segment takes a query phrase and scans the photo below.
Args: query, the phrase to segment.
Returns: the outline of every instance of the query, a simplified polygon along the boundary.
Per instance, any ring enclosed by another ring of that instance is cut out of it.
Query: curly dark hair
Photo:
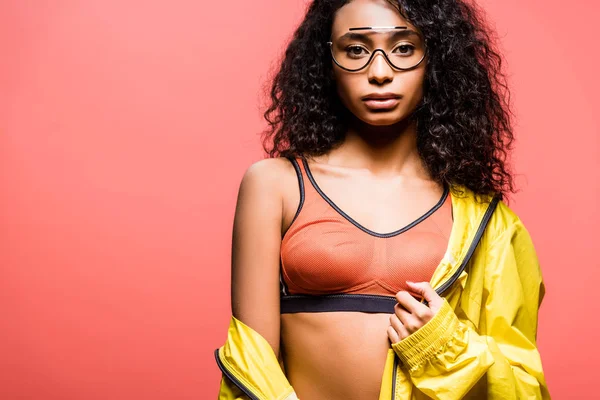
[[[512,175],[505,161],[513,142],[509,91],[502,68],[502,59],[496,47],[497,39],[485,23],[482,10],[474,4],[465,0],[386,0],[395,6],[403,17],[420,29],[424,36],[428,54],[423,90],[423,99],[411,117],[417,119],[417,149],[433,179],[441,183],[462,185],[479,195],[497,194],[503,199],[508,191],[515,192]],[[288,157],[302,155],[322,155],[342,142],[345,136],[348,110],[342,105],[335,89],[330,54],[326,42],[330,36],[335,12],[349,1],[345,0],[314,0],[309,6],[304,19],[294,33],[270,88],[270,104],[263,115],[270,125],[262,134],[262,146],[268,157]]]

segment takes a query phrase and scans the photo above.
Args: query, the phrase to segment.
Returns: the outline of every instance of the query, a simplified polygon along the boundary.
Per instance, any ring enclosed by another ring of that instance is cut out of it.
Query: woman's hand
[[[396,295],[398,302],[394,308],[395,313],[390,316],[390,325],[387,331],[389,339],[392,343],[396,343],[412,334],[428,322],[439,310],[442,304],[443,300],[431,286],[428,282],[415,282],[406,281],[409,288],[417,297],[423,298],[428,302],[428,306],[418,301],[409,291],[399,291]]]

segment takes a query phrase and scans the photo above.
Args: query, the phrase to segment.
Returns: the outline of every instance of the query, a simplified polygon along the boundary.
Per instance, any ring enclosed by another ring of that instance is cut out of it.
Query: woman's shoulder
[[[289,159],[285,157],[273,157],[271,158],[266,158],[258,160],[253,162],[247,166],[246,172],[251,174],[258,175],[264,178],[277,178],[281,173],[285,173],[292,165]]]
[[[264,198],[268,197],[272,199],[282,200],[291,192],[297,191],[298,186],[296,169],[290,160],[285,157],[274,157],[257,160],[248,165],[243,175],[240,185],[240,191],[251,192]]]
[[[501,221],[501,228],[499,234],[508,242],[515,244],[524,244],[528,246],[533,246],[533,240],[529,231],[522,219],[516,212],[503,201],[498,202],[497,211],[498,213],[496,217],[498,221]]]
[[[464,207],[470,210],[469,214],[476,218],[482,217],[491,205],[493,208],[493,213],[488,223],[487,230],[488,234],[493,238],[506,235],[508,233],[522,230],[526,230],[520,217],[517,213],[507,202],[505,198],[499,198],[495,204],[491,204],[494,196],[479,195],[464,186],[457,186],[457,188],[462,194],[461,199]]]
[[[276,188],[281,183],[281,179],[284,179],[293,172],[295,177],[295,170],[290,160],[284,157],[274,157],[259,160],[252,163],[247,167],[243,177],[243,180],[251,181],[265,185],[272,185]]]

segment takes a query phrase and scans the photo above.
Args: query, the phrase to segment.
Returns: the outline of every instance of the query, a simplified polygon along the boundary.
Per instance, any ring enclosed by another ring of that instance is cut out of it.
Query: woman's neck
[[[342,166],[353,168],[367,168],[375,175],[382,177],[388,177],[401,175],[428,180],[431,179],[417,150],[416,140],[417,136],[416,121],[405,119],[393,125],[377,126],[368,124],[354,118],[349,125],[344,141],[340,146],[332,150],[319,161],[326,164]]]

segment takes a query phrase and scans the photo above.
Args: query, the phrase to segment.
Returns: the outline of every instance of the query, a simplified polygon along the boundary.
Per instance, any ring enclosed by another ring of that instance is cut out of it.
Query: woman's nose
[[[387,61],[384,54],[380,51],[374,55],[368,68],[369,79],[373,79],[380,82],[393,79],[394,71],[390,64]]]

